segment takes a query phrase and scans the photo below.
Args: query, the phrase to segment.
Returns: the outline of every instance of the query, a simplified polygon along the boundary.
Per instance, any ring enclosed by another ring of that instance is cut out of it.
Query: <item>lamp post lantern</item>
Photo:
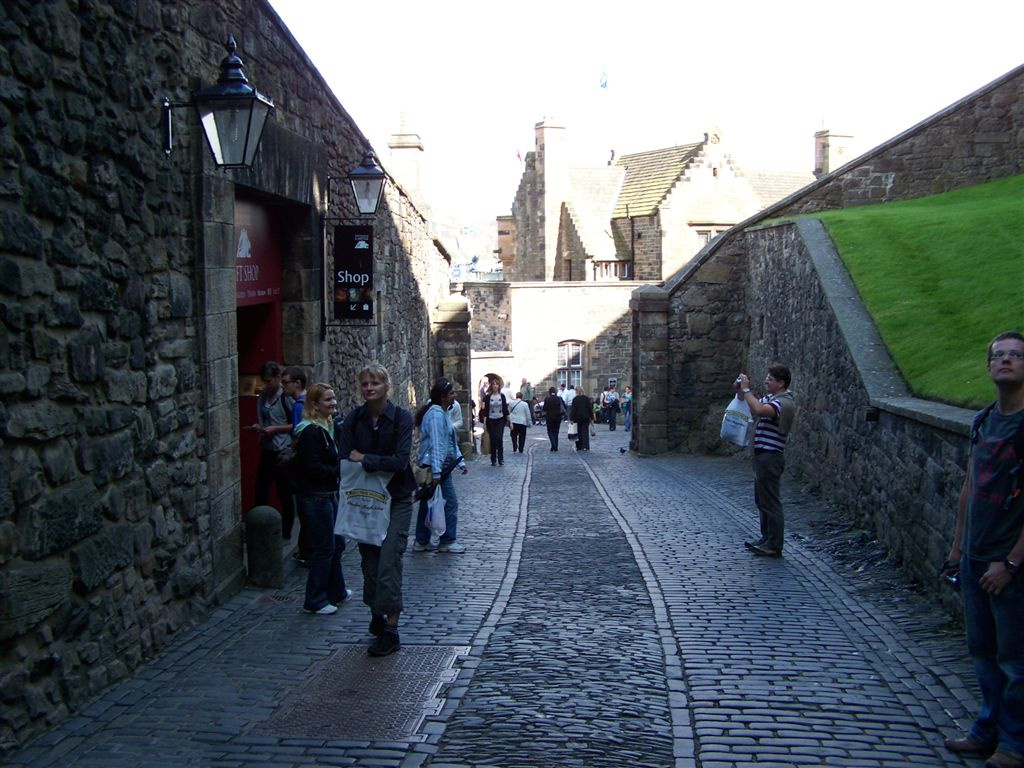
[[[270,111],[274,108],[273,101],[248,84],[241,59],[235,53],[237,46],[234,35],[229,35],[225,44],[227,54],[220,64],[220,75],[216,83],[194,94],[189,103],[171,103],[166,97],[163,102],[165,113],[165,152],[169,154],[173,145],[170,109],[185,106],[194,106],[215,163],[222,168],[248,168],[253,164]]]
[[[382,168],[377,163],[374,151],[369,151],[361,164],[352,170],[348,175],[359,213],[365,216],[375,216],[381,198],[386,175]]]

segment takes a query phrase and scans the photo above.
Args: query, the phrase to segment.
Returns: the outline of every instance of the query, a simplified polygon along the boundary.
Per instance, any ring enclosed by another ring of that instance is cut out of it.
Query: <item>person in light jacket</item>
[[[446,469],[457,467],[463,475],[468,471],[447,411],[454,398],[454,387],[448,379],[441,378],[433,385],[428,402],[417,412],[415,421],[420,430],[418,460],[420,467],[429,467],[433,484],[440,484],[445,503],[445,532],[439,537],[437,552],[458,554],[465,552],[465,546],[457,541],[457,523],[458,501],[451,472],[442,480],[441,476]],[[424,552],[431,549],[431,531],[426,525],[429,495],[420,500],[413,552]]]
[[[522,454],[524,450],[527,430],[532,420],[531,408],[522,392],[518,392],[515,399],[509,407],[509,416],[513,454],[517,451]]]

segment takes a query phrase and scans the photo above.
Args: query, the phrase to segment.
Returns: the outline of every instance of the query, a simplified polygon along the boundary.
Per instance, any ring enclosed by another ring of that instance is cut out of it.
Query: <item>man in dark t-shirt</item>
[[[960,494],[952,549],[943,570],[950,571],[959,563],[969,652],[975,667],[982,696],[980,712],[966,737],[944,741],[951,752],[990,754],[985,768],[1024,768],[1024,579],[1019,572],[1024,556],[1024,494],[1020,475],[1024,472],[1024,450],[1020,436],[1024,426],[1024,334],[1008,332],[998,335],[988,348],[988,372],[997,389],[997,400],[977,416],[972,430],[970,458],[965,482]]]

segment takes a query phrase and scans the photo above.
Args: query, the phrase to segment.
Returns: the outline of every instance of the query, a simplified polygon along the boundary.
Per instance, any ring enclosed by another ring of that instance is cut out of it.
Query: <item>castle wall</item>
[[[361,363],[376,358],[392,368],[395,400],[409,404],[424,393],[435,363],[429,318],[448,293],[446,260],[433,243],[423,218],[398,187],[390,187],[375,225],[375,288],[380,292],[378,322],[336,324],[326,292],[334,264],[330,217],[352,217],[355,209],[340,181],[368,149],[366,140],[264,0],[122,4],[116,13],[100,4],[14,0],[5,4],[0,121],[9,128],[0,137],[0,304],[0,638],[5,646],[0,672],[4,717],[0,725],[0,750],[9,749],[71,713],[96,692],[127,675],[243,584],[240,424],[234,218],[236,198],[273,204],[281,224],[284,364],[304,364],[316,379],[338,382],[342,408],[356,402],[348,383]],[[277,102],[252,170],[214,169],[192,110],[174,110],[175,148],[164,155],[160,98],[184,101],[199,85],[215,81],[224,52],[221,29],[234,32],[249,80]]]

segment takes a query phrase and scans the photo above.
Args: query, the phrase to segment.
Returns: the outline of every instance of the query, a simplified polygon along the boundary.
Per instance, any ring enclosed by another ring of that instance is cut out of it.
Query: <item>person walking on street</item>
[[[605,395],[607,408],[607,417],[609,425],[609,431],[616,431],[617,427],[617,415],[620,409],[619,397],[616,385],[613,384],[609,386]]]
[[[590,427],[593,417],[592,402],[581,387],[572,403],[569,417],[577,426],[577,451],[590,451]]]
[[[982,699],[978,715],[966,737],[945,740],[946,748],[955,753],[990,755],[985,768],[1024,768],[1024,581],[1019,572],[1024,559],[1024,354],[1024,335],[1010,330],[995,337],[987,352],[988,374],[996,388],[996,400],[975,416],[970,435],[971,446],[966,476],[959,498],[952,547],[940,575],[959,569],[969,654],[975,667]]]
[[[792,375],[786,366],[776,364],[769,367],[764,383],[766,394],[759,399],[751,393],[748,376],[742,373],[733,381],[737,399],[745,400],[757,422],[755,426],[753,463],[755,482],[755,503],[759,510],[761,538],[744,543],[756,555],[775,557],[781,556],[784,542],[784,516],[781,498],[781,478],[785,467],[784,453],[787,437],[792,428],[797,409],[793,394],[789,389]]]
[[[340,428],[338,436],[339,452],[344,459],[360,463],[365,473],[390,472],[392,476],[386,487],[391,499],[387,532],[381,546],[359,542],[363,579],[363,601],[372,612],[368,631],[376,638],[367,650],[371,656],[386,656],[400,648],[399,617],[403,609],[402,566],[412,514],[412,496],[417,486],[410,463],[413,426],[412,415],[389,400],[390,378],[388,370],[380,364],[370,363],[356,375],[364,404],[348,414]]]
[[[340,474],[338,447],[335,438],[334,416],[337,410],[337,400],[331,385],[318,383],[311,386],[307,394],[303,420],[298,426],[296,483],[299,503],[300,524],[309,530],[313,548],[305,592],[304,611],[329,616],[337,611],[337,606],[353,594],[346,586],[340,558],[345,548],[345,538],[334,534],[337,512]]]
[[[548,396],[544,399],[543,409],[550,445],[550,452],[557,452],[558,446],[559,431],[565,410],[564,402],[561,397],[557,394],[555,387],[550,387]]]
[[[453,386],[449,380],[440,377],[433,385],[428,402],[417,412],[415,420],[419,430],[418,465],[430,469],[433,485],[440,483],[445,505],[445,532],[440,537],[437,549],[439,553],[461,554],[466,551],[465,546],[457,541],[458,500],[451,471],[442,481],[441,476],[445,471],[457,467],[464,476],[468,470],[458,445],[455,432],[447,415],[447,409],[455,396]],[[426,523],[430,494],[424,497],[419,503],[413,552],[424,552],[431,549],[431,532]]]
[[[537,424],[533,417],[533,411],[535,403],[534,396],[534,389],[531,383],[526,378],[522,378],[520,389],[521,394],[524,401],[528,406],[530,410],[532,424]]]
[[[299,424],[302,422],[308,381],[305,370],[300,366],[291,366],[284,371],[281,380],[284,395],[292,404],[291,420],[292,424],[292,434],[296,435]],[[293,557],[299,565],[307,566],[312,556],[312,541],[306,527],[300,524],[297,547]],[[295,518],[294,510],[296,505],[293,503],[291,516],[282,511],[282,535],[284,539],[290,540]]]
[[[625,431],[631,431],[631,421],[633,394],[631,386],[626,386],[622,398],[622,408]]]
[[[524,452],[527,430],[532,420],[532,412],[522,392],[518,392],[515,399],[509,407],[509,419],[513,454],[517,451],[522,454]]]
[[[496,378],[491,380],[490,391],[482,400],[478,419],[485,424],[489,440],[491,464],[492,466],[503,465],[503,437],[505,428],[508,423],[509,407],[505,394],[501,392],[501,382]]]

